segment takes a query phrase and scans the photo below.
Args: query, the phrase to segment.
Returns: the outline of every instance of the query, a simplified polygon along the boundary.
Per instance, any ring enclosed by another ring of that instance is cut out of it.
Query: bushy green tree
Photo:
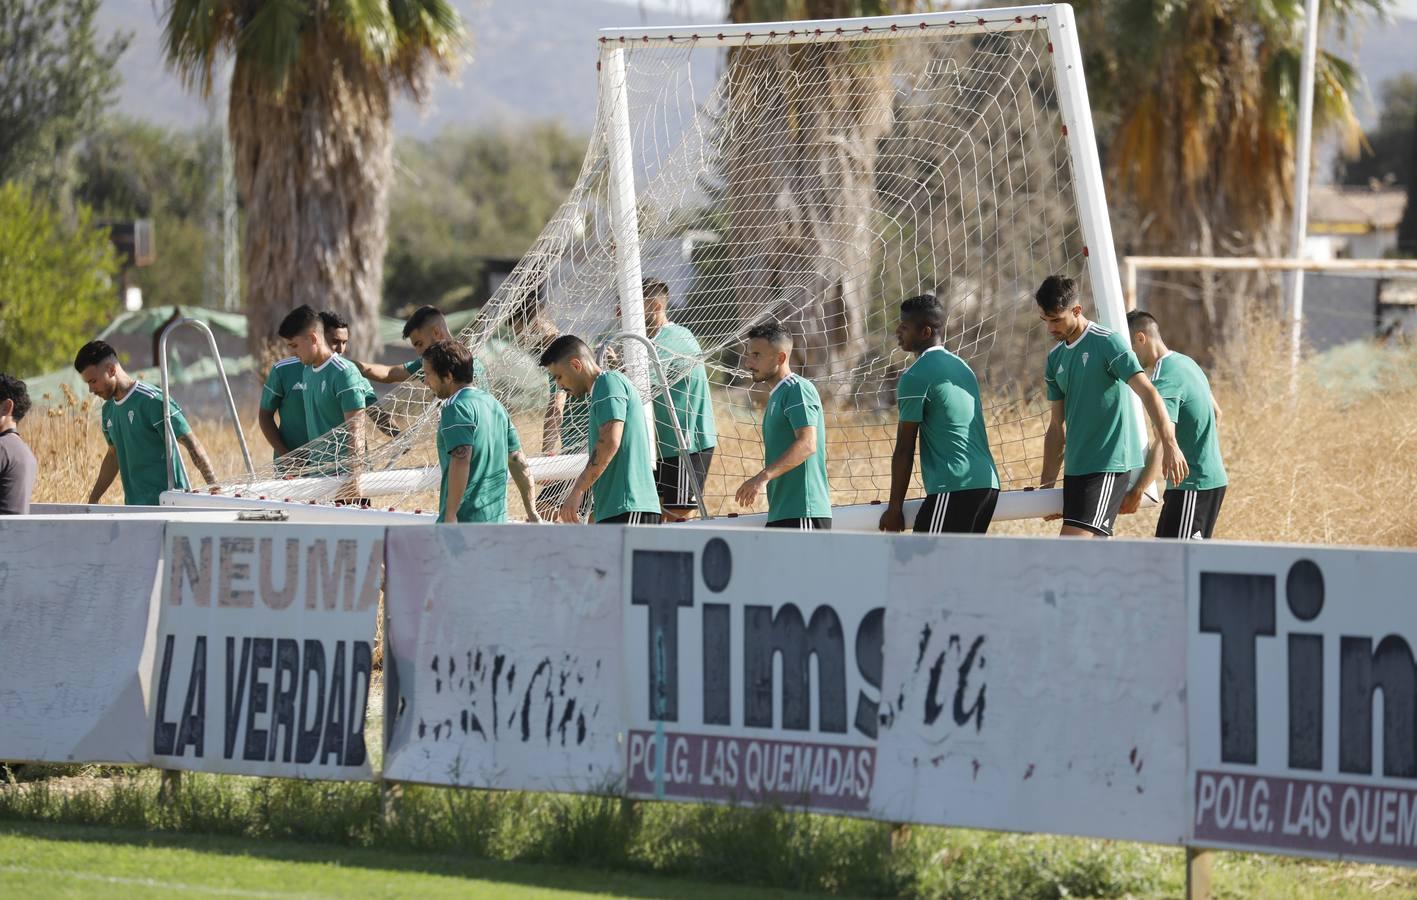
[[[209,134],[202,130],[178,131],[136,121],[108,120],[88,138],[78,156],[79,179],[75,193],[77,199],[91,207],[99,220],[153,219],[157,260],[150,266],[129,271],[129,283],[141,289],[147,306],[170,305],[193,306],[203,303],[203,279],[207,237],[205,218],[207,197],[217,173],[204,151],[209,143]]]
[[[49,203],[16,182],[0,185],[0,370],[24,376],[59,367],[69,360],[81,338],[86,340],[92,328],[112,314],[116,306],[115,275],[119,265],[105,231],[94,226],[92,212],[82,204],[76,209],[74,227],[66,227]]]
[[[101,0],[0,0],[0,167],[0,183],[14,179],[27,180],[55,196],[65,195],[72,182],[72,157],[74,148],[97,124],[119,82],[115,64],[129,43],[128,35],[116,35],[103,45],[98,45],[94,20]]]
[[[1417,136],[1417,75],[1407,73],[1383,82],[1379,92],[1381,97],[1380,118],[1376,128],[1367,135],[1367,144],[1356,158],[1338,160],[1335,167],[1337,180],[1346,185],[1368,186],[1372,181],[1382,182],[1390,181],[1400,186],[1412,185],[1414,141]]]
[[[576,182],[585,148],[585,139],[571,136],[557,124],[542,124],[485,132],[450,132],[429,141],[405,141],[397,149],[399,165],[391,197],[384,293],[386,312],[395,313],[409,306],[430,303],[456,308],[475,291],[486,257],[517,258],[529,247]]]

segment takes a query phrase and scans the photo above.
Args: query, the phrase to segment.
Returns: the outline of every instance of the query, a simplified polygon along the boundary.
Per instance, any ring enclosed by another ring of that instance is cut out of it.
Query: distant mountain
[[[405,100],[397,106],[395,123],[398,134],[429,138],[445,128],[480,128],[536,120],[556,119],[574,131],[588,131],[595,116],[597,35],[599,28],[686,23],[685,15],[603,0],[455,0],[471,37],[470,57],[454,82],[441,77],[423,111]],[[123,81],[116,110],[122,114],[171,127],[192,127],[206,121],[205,105],[168,72],[162,61],[160,7],[155,0],[104,0],[99,13],[100,30],[133,32],[133,42],[118,65]]]

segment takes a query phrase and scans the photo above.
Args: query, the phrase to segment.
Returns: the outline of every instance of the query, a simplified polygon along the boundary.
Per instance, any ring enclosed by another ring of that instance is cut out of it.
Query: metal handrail
[[[163,419],[166,451],[167,487],[169,491],[174,489],[173,460],[177,460],[180,464],[175,435],[171,422],[171,401],[167,347],[171,333],[184,326],[193,327],[204,334],[218,369],[218,373],[232,418],[233,425],[249,477],[255,480],[255,471],[234,400],[224,368],[224,364],[212,331],[204,322],[190,317],[183,317],[168,324],[161,333],[159,339],[159,360],[163,405]]]
[[[607,338],[601,345],[597,353],[597,364],[603,367],[606,354],[612,342],[624,339],[631,339],[643,344],[647,351],[648,360],[663,388],[666,398],[666,403],[680,453],[680,466],[687,470],[702,521],[712,519],[706,507],[703,488],[696,470],[689,460],[688,446],[673,403],[667,376],[658,358],[657,348],[646,336],[633,332],[623,332]]]

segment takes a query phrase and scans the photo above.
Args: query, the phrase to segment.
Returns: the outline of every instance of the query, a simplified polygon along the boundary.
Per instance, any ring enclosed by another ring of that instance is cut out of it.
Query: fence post
[[[182,780],[182,772],[178,770],[163,769],[158,796],[159,804],[163,806],[171,806],[177,798],[180,792]]]
[[[403,792],[401,783],[385,781],[380,779],[381,809],[384,828],[389,829],[397,825],[399,817],[399,808]]]
[[[891,824],[890,841],[891,850],[894,852],[900,851],[910,843],[912,836],[911,823],[896,822]]]
[[[1209,900],[1211,893],[1213,851],[1205,849],[1186,847],[1186,900]]]

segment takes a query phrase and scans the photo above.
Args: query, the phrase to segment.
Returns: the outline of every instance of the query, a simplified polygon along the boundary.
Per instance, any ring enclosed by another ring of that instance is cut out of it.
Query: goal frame
[[[597,125],[590,141],[604,141],[608,156],[610,222],[615,242],[615,282],[621,306],[620,330],[646,337],[641,279],[641,252],[634,164],[634,135],[630,120],[626,51],[632,47],[704,45],[705,49],[870,40],[908,40],[910,32],[945,33],[963,36],[996,33],[1042,32],[1047,38],[1058,112],[1068,152],[1074,202],[1095,316],[1103,327],[1125,333],[1126,304],[1106,204],[1105,191],[1072,7],[1067,3],[869,17],[724,25],[610,28],[599,31]],[[1003,491],[995,519],[1033,518],[1062,510],[1061,488]],[[273,505],[282,505],[273,498],[302,499],[306,492],[323,494],[330,479],[314,478],[236,486],[249,498],[252,494]],[[401,493],[436,482],[436,469],[365,472],[360,480],[389,493]],[[837,507],[834,512],[843,528],[875,530],[874,503]],[[647,395],[649,386],[648,359],[638,341],[627,341],[626,372]],[[1128,438],[1137,448],[1146,445],[1141,402],[1133,395],[1127,422]],[[533,466],[560,471],[570,459],[533,460]],[[756,516],[733,517],[723,524],[749,524]],[[908,516],[922,502],[918,499],[907,504]]]
[[[617,272],[623,306],[622,328],[643,335],[643,300],[640,294],[640,252],[631,161],[635,157],[629,119],[625,56],[626,47],[682,47],[700,44],[713,48],[765,46],[869,40],[900,40],[910,33],[940,31],[962,35],[1046,31],[1053,64],[1055,89],[1073,176],[1073,189],[1094,308],[1099,325],[1126,335],[1126,305],[1105,196],[1105,190],[1073,11],[1069,3],[868,17],[725,25],[610,28],[600,30],[601,55],[599,65],[603,102],[609,103],[610,125],[607,136],[611,162],[612,223],[616,236]],[[995,519],[1032,518],[1062,509],[1061,488],[1001,492]],[[1146,436],[1141,400],[1133,394],[1128,405],[1128,441],[1144,451]],[[853,507],[837,507],[835,515],[846,513],[845,527],[859,527]],[[875,516],[867,503],[862,522]]]

